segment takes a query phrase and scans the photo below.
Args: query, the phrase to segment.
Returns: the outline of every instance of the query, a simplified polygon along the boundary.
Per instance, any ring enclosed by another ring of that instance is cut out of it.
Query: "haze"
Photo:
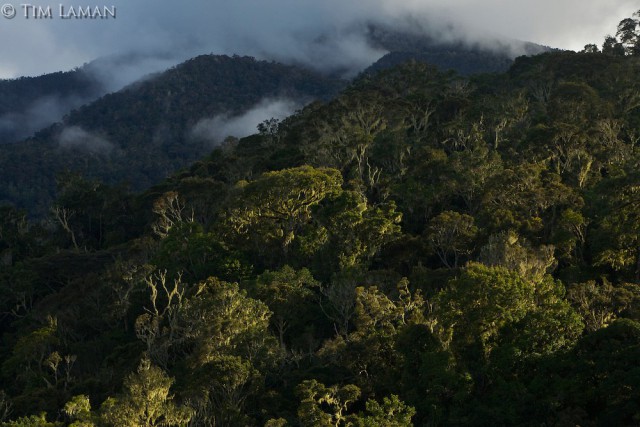
[[[13,19],[0,18],[0,35],[4,41],[0,47],[0,78],[12,78],[24,75],[34,75],[70,69],[101,56],[130,52],[144,53],[146,58],[139,67],[126,70],[125,75],[113,75],[115,87],[129,82],[149,72],[157,71],[195,55],[205,53],[247,54],[262,58],[305,63],[315,66],[356,69],[364,67],[385,53],[371,49],[355,29],[366,22],[401,23],[407,16],[424,23],[434,36],[475,42],[503,37],[529,41],[559,48],[579,50],[587,43],[601,43],[606,33],[612,33],[620,20],[631,15],[638,7],[637,2],[629,0],[525,0],[521,1],[497,0],[456,0],[454,6],[450,0],[325,0],[321,2],[305,0],[191,0],[187,2],[169,2],[165,0],[107,0],[102,3],[82,3],[94,6],[117,6],[117,18],[107,20],[62,20],[57,16],[59,3],[68,7],[79,3],[61,2],[33,2],[37,6],[51,6],[55,17],[45,20],[25,19],[19,4],[15,3],[17,14]],[[163,60],[149,61],[155,54]]]

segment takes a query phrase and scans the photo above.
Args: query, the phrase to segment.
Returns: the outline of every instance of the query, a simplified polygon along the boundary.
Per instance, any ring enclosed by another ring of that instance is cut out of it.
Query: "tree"
[[[51,422],[47,421],[46,417],[46,413],[40,413],[42,414],[29,416],[21,417],[15,420],[2,423],[2,427],[62,427],[62,423],[55,422]]]
[[[247,297],[246,292],[240,289],[238,283],[228,283],[212,277],[195,285],[181,312],[182,322],[189,327],[185,333],[192,349],[188,362],[194,367],[201,366],[221,355],[235,355],[247,360],[254,360],[258,364],[268,365],[273,362],[274,345],[275,341],[268,331],[271,312],[263,302]]]
[[[541,397],[548,396],[550,387],[561,400],[551,402],[556,411],[563,408],[566,413],[562,414],[570,424],[583,423],[587,420],[598,425],[635,425],[640,416],[640,380],[637,374],[637,361],[640,356],[640,323],[627,319],[619,319],[607,327],[586,335],[578,342],[573,350],[567,353],[559,353],[556,358],[546,365],[537,378],[543,389],[539,390]]]
[[[185,285],[179,276],[172,281],[167,279],[166,271],[155,273],[145,278],[144,280],[149,289],[150,299],[149,307],[145,307],[146,312],[137,318],[135,324],[136,336],[146,344],[146,354],[152,362],[166,368],[169,362],[170,350],[177,345],[181,344],[186,338],[185,328],[181,323],[181,313],[184,309],[185,303],[184,299],[185,291]]]
[[[136,217],[132,212],[131,198],[123,187],[111,187],[96,181],[90,181],[77,174],[67,173],[58,179],[59,194],[57,199],[50,209],[53,219],[68,237],[76,250],[83,249],[101,249],[111,244],[120,243],[130,238],[130,227]]]
[[[547,302],[530,311],[519,321],[506,327],[501,333],[499,348],[500,355],[495,356],[495,359],[502,359],[495,363],[500,368],[510,372],[514,365],[521,365],[532,360],[550,356],[572,348],[581,336],[584,329],[584,325],[580,316],[567,301],[560,300],[552,302]]]
[[[264,380],[264,374],[274,368],[280,355],[276,341],[268,331],[271,312],[263,302],[247,297],[246,292],[241,290],[237,283],[229,283],[212,277],[193,286],[180,313],[181,326],[185,329],[184,359],[186,394],[195,410],[194,423],[205,425],[243,425],[250,423],[244,411],[247,406],[247,401],[256,397]]]
[[[348,407],[359,398],[361,393],[359,388],[353,385],[340,386],[336,385],[328,387],[314,379],[303,381],[296,389],[296,393],[300,399],[300,403],[297,413],[301,425],[305,427],[346,427],[348,418],[347,413]]]
[[[278,261],[287,259],[290,247],[306,223],[310,220],[312,208],[328,196],[338,193],[341,189],[342,177],[338,171],[333,169],[303,166],[301,167],[266,173],[254,181],[248,183],[242,182],[238,184],[237,204],[231,207],[226,218],[224,231],[231,239],[246,243],[248,247],[261,257],[273,259],[276,254]]]
[[[634,316],[637,319],[638,314],[634,309],[640,301],[640,286],[636,284],[624,283],[615,286],[603,277],[602,284],[592,280],[585,283],[574,284],[569,287],[567,298],[574,306],[582,318],[588,331],[595,331],[606,327],[618,318]]]
[[[457,127],[449,131],[454,134],[442,144],[454,144],[449,157],[446,189],[462,200],[467,211],[472,214],[476,214],[481,205],[488,182],[502,171],[502,159],[496,150],[490,150],[488,144],[484,139],[482,123],[474,123],[469,130]],[[494,145],[499,144],[497,139]]]
[[[554,212],[558,207],[576,204],[578,200],[573,187],[564,184],[561,177],[554,173],[549,173],[545,162],[520,163],[512,168],[505,169],[488,184],[481,213],[487,224],[484,228],[494,232],[503,232],[509,229],[516,230],[520,233],[527,233],[537,237],[544,226],[549,224],[548,216]]]
[[[602,48],[602,53],[605,54],[615,56],[625,56],[625,49],[623,45],[614,37],[608,34],[605,38]]]
[[[451,348],[447,348],[441,337],[426,324],[413,324],[403,329],[397,337],[396,350],[401,356],[402,363],[400,367],[400,371],[395,380],[404,399],[417,409],[416,425],[443,425],[455,418],[454,413],[470,399],[473,385],[473,380],[465,366],[465,362],[460,358],[456,358]]]
[[[348,415],[349,406],[358,400],[361,393],[359,388],[350,384],[342,386],[336,385],[328,387],[314,379],[304,381],[297,387],[296,392],[301,401],[297,414],[301,426],[345,427],[349,426],[360,427],[408,427],[413,425],[411,420],[415,413],[415,409],[401,401],[397,395],[383,398],[383,404],[369,398],[366,403],[366,412]]]
[[[597,198],[594,205],[601,218],[590,242],[594,248],[596,265],[607,266],[625,275],[630,279],[640,284],[640,212],[638,208],[640,204],[640,188],[637,184],[638,173],[632,168],[628,173],[603,181],[596,192]]]
[[[222,355],[213,357],[207,362],[194,370],[189,386],[195,394],[192,399],[196,406],[193,421],[198,425],[232,426],[239,425],[250,425],[254,423],[247,413],[247,409],[257,413],[247,401],[256,396],[262,391],[263,379],[261,373],[254,368],[250,362],[239,357]]]
[[[47,247],[42,243],[46,243],[46,235],[41,227],[36,223],[30,223],[27,217],[26,211],[22,211],[10,206],[6,206],[0,205],[0,266],[7,267],[11,266],[23,260],[28,257],[35,257],[43,255],[43,250]]]
[[[170,191],[165,193],[160,197],[154,201],[152,210],[157,217],[152,226],[153,232],[161,238],[167,237],[171,229],[184,223],[189,223],[194,221],[193,216],[193,212],[186,211],[185,203],[176,191]]]
[[[395,296],[393,299],[383,293],[375,286],[364,287],[360,285],[354,289],[354,305],[352,318],[353,328],[346,334],[342,333],[331,340],[326,341],[319,353],[323,358],[345,369],[358,386],[366,393],[380,392],[385,394],[397,390],[395,383],[402,358],[395,348],[398,335],[410,325],[426,323],[423,312],[425,304],[420,291],[410,292],[408,279],[401,279],[396,286]]]
[[[327,273],[352,268],[365,267],[384,245],[394,240],[399,236],[402,214],[396,210],[395,202],[376,204],[370,204],[367,199],[361,192],[346,190],[327,200],[315,213],[315,218],[321,227],[319,231],[326,233],[322,248],[318,252],[318,260],[326,266],[331,266],[331,271],[321,271],[325,278]]]
[[[202,225],[196,222],[183,222],[174,226],[160,242],[152,261],[155,265],[159,265],[166,270],[169,277],[174,278],[181,274],[186,281],[193,282],[200,281],[212,276],[227,280],[238,280],[247,277],[251,269],[240,252],[224,242],[219,233],[212,231],[206,231]]]
[[[124,382],[124,394],[117,398],[109,398],[101,405],[101,419],[105,424],[115,427],[142,427],[165,426],[182,426],[187,424],[192,416],[192,409],[186,406],[178,405],[173,401],[174,397],[168,393],[175,380],[166,375],[164,371],[153,365],[147,360],[142,360],[136,372],[129,375]]]
[[[595,44],[586,44],[581,52],[586,53],[600,53],[600,51],[597,45]]]
[[[363,427],[408,427],[413,426],[412,419],[416,412],[414,408],[405,404],[401,401],[397,395],[392,395],[389,397],[384,397],[382,404],[370,399],[366,401],[366,413],[350,417],[354,426]]]
[[[436,253],[443,264],[448,268],[456,268],[458,267],[462,257],[470,255],[474,249],[473,242],[478,231],[472,216],[451,211],[445,211],[432,219],[426,231],[426,236],[431,246]]]
[[[495,341],[501,329],[506,325],[520,321],[535,305],[535,288],[533,284],[523,279],[516,273],[500,267],[487,267],[481,264],[471,263],[462,271],[459,277],[450,281],[446,289],[438,295],[438,309],[443,326],[452,330],[453,344],[457,347],[478,346],[481,351],[481,356],[487,356],[495,345]]]
[[[500,266],[516,272],[522,277],[526,278],[535,282],[541,281],[546,274],[552,272],[556,265],[556,261],[554,255],[554,247],[550,245],[545,245],[535,248],[524,238],[512,231],[503,231],[489,237],[488,241],[480,250],[479,261],[488,266]]]
[[[282,350],[285,350],[287,346],[298,337],[304,334],[306,328],[313,322],[315,317],[319,315],[317,302],[320,283],[316,281],[307,269],[295,270],[288,266],[284,266],[281,270],[273,272],[267,271],[260,275],[256,280],[256,287],[255,292],[259,299],[267,304],[272,311],[271,324],[277,334]]]
[[[15,344],[12,351],[12,355],[4,360],[2,366],[2,373],[5,378],[9,378],[14,387],[24,386],[27,392],[30,388],[34,391],[29,385],[35,383],[46,385],[50,388],[54,388],[52,373],[47,369],[51,356],[58,353],[54,350],[60,343],[58,333],[58,323],[57,318],[47,317],[46,324],[20,337]]]
[[[640,53],[640,34],[638,30],[640,23],[637,19],[627,18],[624,19],[618,24],[616,36],[622,46],[623,46],[625,54],[630,55],[635,55]],[[640,15],[640,10],[632,15],[636,17]]]
[[[94,427],[98,417],[91,412],[91,406],[88,395],[77,395],[65,404],[63,410],[64,414],[72,421],[69,427]]]

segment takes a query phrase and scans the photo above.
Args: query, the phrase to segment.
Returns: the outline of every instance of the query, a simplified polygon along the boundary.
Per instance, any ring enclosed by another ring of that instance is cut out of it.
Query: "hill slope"
[[[34,132],[59,120],[70,110],[96,98],[104,93],[103,85],[91,75],[80,69],[71,71],[54,73],[36,77],[26,77],[10,80],[0,80],[0,144],[12,143],[29,136]]]
[[[54,223],[43,228],[12,208],[0,208],[0,362],[0,409],[11,406],[11,419],[37,413],[21,425],[44,425],[44,419],[109,426],[145,424],[151,404],[170,424],[217,425],[318,425],[318,420],[351,422],[355,425],[635,425],[640,414],[638,364],[640,356],[640,252],[639,189],[640,58],[554,52],[517,60],[508,73],[462,78],[416,62],[360,78],[330,102],[312,104],[277,125],[222,147],[140,195],[80,179],[66,180],[56,204]],[[242,58],[248,68],[264,66]]]
[[[443,70],[453,70],[462,75],[468,75],[481,73],[504,72],[509,68],[516,56],[527,55],[534,55],[549,51],[551,48],[528,42],[523,42],[512,40],[496,40],[472,42],[452,41],[439,41],[429,35],[426,30],[419,27],[410,28],[403,31],[379,25],[368,25],[366,33],[367,38],[373,47],[390,51],[367,69],[365,73],[373,72],[394,67],[410,60],[431,64],[436,66]]]
[[[192,137],[192,130],[201,120],[222,116],[233,117],[252,109],[265,100],[289,100],[300,105],[315,99],[327,99],[337,92],[344,84],[295,67],[255,60],[247,57],[209,56],[197,57],[161,74],[140,82],[69,113],[62,122],[38,132],[34,137],[19,143],[0,146],[0,201],[10,201],[22,207],[34,208],[36,202],[41,213],[52,199],[55,189],[55,175],[65,170],[73,170],[91,178],[98,178],[108,183],[126,182],[136,189],[145,188],[158,182],[172,172],[187,165],[207,153],[212,147],[212,142]]]

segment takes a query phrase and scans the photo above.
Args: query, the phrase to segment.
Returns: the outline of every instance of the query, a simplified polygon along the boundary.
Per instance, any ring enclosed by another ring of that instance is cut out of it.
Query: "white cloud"
[[[90,133],[78,126],[71,126],[63,129],[58,138],[59,147],[70,149],[77,149],[84,150],[91,153],[105,154],[110,152],[114,148],[113,144],[103,137]]]
[[[452,37],[443,31],[443,23],[455,22],[455,36],[471,42],[498,36],[530,41],[562,48],[579,49],[588,42],[601,43],[605,33],[614,32],[618,22],[639,8],[636,0],[443,0],[322,0],[190,0],[186,2],[170,2],[166,0],[101,0],[100,4],[117,6],[117,19],[81,21],[53,19],[49,20],[24,19],[19,9],[16,18],[9,20],[0,18],[0,55],[3,59],[0,77],[14,77],[20,75],[34,75],[71,68],[100,56],[131,51],[144,52],[151,55],[172,52],[171,58],[164,57],[167,63],[176,63],[200,53],[233,53],[301,61],[317,66],[353,67],[364,66],[381,54],[366,47],[362,38],[348,30],[351,24],[368,20],[388,22],[410,14],[413,18],[427,22],[443,36]],[[39,1],[36,5],[51,5],[56,13],[58,3]],[[320,36],[325,36],[325,44],[317,43]],[[64,5],[74,4],[63,0]]]
[[[193,128],[191,132],[192,136],[196,138],[211,142],[214,146],[220,143],[227,137],[232,136],[240,138],[256,133],[257,125],[266,120],[273,118],[280,120],[288,116],[302,106],[298,103],[288,99],[263,99],[262,101],[243,114],[238,116],[218,115],[212,118],[206,118],[199,121]]]
[[[62,97],[57,95],[49,95],[36,99],[22,111],[11,112],[0,116],[0,131],[8,132],[17,139],[27,137],[31,135],[35,132],[61,119],[70,110],[84,103],[86,99],[71,95],[66,97]],[[2,143],[15,141],[0,141]]]

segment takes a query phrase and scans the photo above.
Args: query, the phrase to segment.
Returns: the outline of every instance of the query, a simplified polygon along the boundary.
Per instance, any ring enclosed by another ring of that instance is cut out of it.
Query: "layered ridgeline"
[[[34,132],[60,120],[65,113],[105,93],[103,86],[94,76],[79,69],[73,71],[52,73],[37,77],[25,77],[8,80],[0,80],[0,144],[12,143],[29,136]]]
[[[48,226],[27,223],[24,214],[6,207],[0,216],[1,376],[0,417],[5,420],[23,418],[13,425],[65,424],[106,426],[193,425],[320,426],[495,425],[636,425],[640,417],[640,382],[637,373],[640,350],[640,249],[639,197],[640,62],[638,56],[595,53],[549,53],[517,60],[506,74],[461,78],[417,62],[360,78],[329,103],[315,103],[283,121],[266,123],[258,134],[224,144],[185,170],[140,195],[70,176],[64,180]],[[147,105],[130,98],[138,121],[121,113],[122,132],[136,141],[136,130],[155,133],[153,114],[194,114],[191,103],[173,108],[172,94],[187,82],[148,98],[170,100]],[[91,106],[95,123],[101,123],[111,100],[133,94],[133,88]],[[157,137],[175,134],[173,121]],[[248,68],[268,65],[241,58]],[[68,122],[89,131],[92,122]],[[233,61],[208,56],[204,61]]]
[[[92,179],[99,179],[107,183],[123,183],[139,190],[159,182],[171,173],[208,153],[228,135],[252,134],[261,117],[284,116],[312,100],[330,98],[344,87],[344,82],[324,77],[297,67],[256,60],[252,58],[207,55],[195,58],[163,73],[149,77],[118,92],[107,95],[66,115],[62,121],[37,133],[26,141],[0,146],[0,201],[8,201],[39,215],[46,212],[56,190],[56,176],[67,170]]]
[[[44,216],[56,192],[56,178],[67,171],[111,184],[122,183],[138,190],[147,188],[207,153],[228,135],[243,136],[253,132],[257,123],[272,117],[281,118],[314,100],[332,98],[346,83],[331,76],[344,74],[352,75],[362,70],[332,70],[320,75],[296,66],[288,66],[238,57],[200,56],[165,73],[149,76],[121,91],[85,105],[141,75],[143,70],[155,70],[172,59],[147,55],[120,55],[100,59],[72,71],[29,78],[0,81],[0,203],[7,202],[28,210],[35,216]],[[411,60],[433,64],[443,70],[452,69],[462,74],[505,71],[517,55],[539,53],[547,48],[529,43],[493,41],[491,47],[466,43],[438,42],[422,28],[413,25],[398,31],[378,23],[355,27],[371,47],[387,54],[364,72],[371,73]]]
[[[120,89],[129,83],[137,80],[154,71],[164,70],[175,63],[171,56],[146,54],[120,54],[100,58],[69,71],[52,73],[34,77],[21,77],[14,79],[0,79],[0,145],[16,142],[26,138],[60,120],[72,110],[93,101],[106,94]]]
[[[177,62],[178,54],[135,54],[131,53],[103,57],[66,72],[58,72],[35,77],[24,77],[0,80],[0,144],[12,143],[30,136],[35,132],[61,120],[63,116],[72,110],[93,101],[107,93],[119,90],[125,85]],[[428,35],[429,31],[416,23],[405,23],[404,29],[393,28],[387,25],[370,23],[356,25],[351,31],[361,36],[372,49],[387,53],[366,71],[374,71],[403,63],[411,59],[432,64],[444,70],[452,69],[462,74],[506,71],[516,56],[537,54],[549,50],[549,48],[531,43],[495,39],[490,41],[480,42],[445,41]],[[345,74],[353,75],[363,70],[355,69],[325,71],[333,75]],[[334,58],[326,58],[330,63]]]

